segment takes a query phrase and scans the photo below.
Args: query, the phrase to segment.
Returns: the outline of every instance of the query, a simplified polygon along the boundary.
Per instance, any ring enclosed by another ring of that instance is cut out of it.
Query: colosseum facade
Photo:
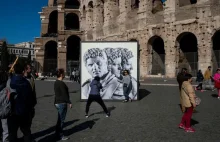
[[[40,13],[41,25],[41,37],[35,38],[36,50],[36,60],[40,63],[40,72],[46,72],[54,68],[63,68],[68,71],[70,67],[77,66],[79,59],[80,45],[80,41],[127,41],[134,40],[138,41],[140,49],[139,52],[140,78],[159,76],[163,75],[167,77],[174,78],[181,67],[186,67],[194,76],[200,68],[204,73],[208,66],[213,66],[213,70],[219,66],[220,54],[220,0],[166,0],[164,4],[159,0],[83,0],[79,1],[75,0],[48,0],[48,7],[43,7]]]

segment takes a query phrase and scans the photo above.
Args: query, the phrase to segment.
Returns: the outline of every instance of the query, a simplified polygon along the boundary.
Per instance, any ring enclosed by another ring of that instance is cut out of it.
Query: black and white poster
[[[90,92],[90,84],[92,80],[95,76],[99,76],[101,80],[100,81],[103,87],[100,93],[101,97],[105,100],[124,100],[125,98],[123,92],[123,78],[122,71],[127,69],[130,73],[132,86],[128,96],[133,100],[138,100],[138,43],[134,41],[122,42],[108,42],[102,41],[104,42],[81,42],[81,81],[81,100],[87,100]]]

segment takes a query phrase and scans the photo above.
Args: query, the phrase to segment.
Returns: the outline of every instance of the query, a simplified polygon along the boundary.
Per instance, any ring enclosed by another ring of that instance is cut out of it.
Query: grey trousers
[[[3,141],[1,142],[9,142],[8,136],[9,138],[8,126],[7,119],[1,119],[2,127],[3,131],[3,135],[2,133],[3,137],[2,135]]]

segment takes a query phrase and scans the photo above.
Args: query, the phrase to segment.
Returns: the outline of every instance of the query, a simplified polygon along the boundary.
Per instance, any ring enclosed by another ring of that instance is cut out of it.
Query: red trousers
[[[191,127],[191,119],[193,112],[193,107],[188,107],[190,108],[186,108],[186,110],[183,116],[182,117],[181,123],[185,125],[185,128],[187,128]]]

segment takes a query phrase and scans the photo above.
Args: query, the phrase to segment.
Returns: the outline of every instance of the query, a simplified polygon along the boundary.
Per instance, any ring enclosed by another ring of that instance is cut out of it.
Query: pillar
[[[94,1],[93,16],[93,27],[94,25],[93,32],[93,37],[95,41],[96,37],[99,37],[100,36],[100,32],[101,32],[104,21],[104,5],[102,1],[100,0],[96,0]]]
[[[119,24],[118,22],[119,28],[119,32],[125,32],[127,30],[126,27],[126,21],[128,16],[128,12],[131,11],[131,0],[120,0],[119,8],[120,12],[119,19],[118,17],[119,21]]]
[[[62,9],[62,5],[59,5],[58,14],[58,33],[62,30],[66,29],[63,27],[65,27],[64,22],[65,24],[64,20],[65,20],[64,14],[65,16],[64,11],[64,9]]]
[[[152,7],[152,1],[150,0],[145,1],[147,0],[143,1],[140,1],[139,5],[138,14],[138,29],[142,29],[148,25],[148,23],[150,23],[152,19],[152,11],[151,13]]]
[[[57,50],[58,54],[57,59],[58,57],[57,61],[58,65],[56,66],[59,68],[63,68],[65,71],[66,73],[66,46],[63,46],[65,45],[61,42],[58,42],[58,49]]]
[[[88,7],[86,10],[86,27],[87,25],[85,34],[86,40],[93,40],[92,32],[93,26],[93,7]]]

